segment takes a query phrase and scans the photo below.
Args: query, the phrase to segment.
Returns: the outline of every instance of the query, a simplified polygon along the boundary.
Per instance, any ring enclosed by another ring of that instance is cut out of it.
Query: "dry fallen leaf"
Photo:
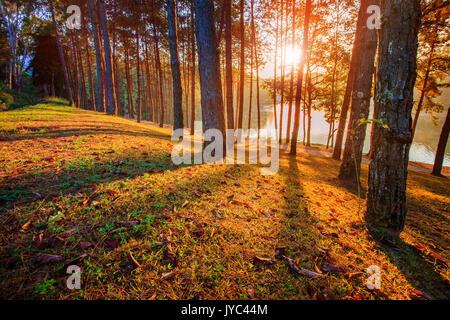
[[[82,250],[86,250],[94,245],[91,242],[87,241],[81,241],[80,244],[80,246]]]
[[[35,257],[36,261],[41,262],[39,263],[46,264],[51,263],[58,262],[63,260],[62,256],[58,255],[44,254],[37,254],[33,257]]]
[[[323,277],[324,275],[305,269],[297,267],[294,262],[291,258],[284,256],[282,256],[283,259],[287,261],[288,265],[292,271],[300,275],[303,275],[312,278],[316,278]]]
[[[256,255],[253,259],[253,263],[255,264],[258,263],[271,264],[275,263],[275,260],[269,258],[265,258],[257,256]]]
[[[171,272],[169,272],[165,274],[161,277],[161,280],[169,280],[174,277],[177,273],[178,272],[173,271]]]

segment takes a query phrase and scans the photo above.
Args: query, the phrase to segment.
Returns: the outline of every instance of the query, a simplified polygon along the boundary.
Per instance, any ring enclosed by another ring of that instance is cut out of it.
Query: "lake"
[[[414,141],[410,151],[409,160],[429,164],[434,164],[435,154],[439,138],[445,115],[445,113],[438,115],[438,126],[433,125],[429,115],[424,115],[420,117],[417,128]],[[329,125],[326,121],[322,112],[312,110],[311,143],[326,145],[327,141]],[[274,130],[273,106],[265,106],[262,110],[262,131],[264,135],[266,130]],[[285,138],[288,112],[288,107],[286,104],[283,109],[283,138]],[[370,147],[370,137],[371,125],[369,125],[367,131],[364,152],[368,154]],[[450,145],[447,145],[444,162],[444,166],[450,166]],[[303,142],[303,113],[300,123],[299,137],[298,140]],[[256,129],[256,114],[252,112],[252,127]],[[277,105],[277,120],[280,116],[280,105]],[[293,128],[293,116],[291,122],[291,128]],[[244,124],[247,123],[245,117]]]

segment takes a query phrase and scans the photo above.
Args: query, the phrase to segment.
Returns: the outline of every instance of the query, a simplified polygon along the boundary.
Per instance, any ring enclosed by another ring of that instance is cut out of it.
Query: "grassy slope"
[[[169,159],[172,145],[167,130],[64,106],[53,103],[0,113],[0,256],[0,298],[125,299],[318,299],[322,298],[407,299],[421,297],[420,291],[435,298],[449,298],[449,272],[444,263],[449,257],[449,205],[450,185],[447,180],[420,173],[410,173],[408,192],[410,210],[402,243],[395,247],[375,242],[365,229],[358,215],[364,202],[335,181],[339,163],[332,160],[300,153],[296,159],[282,154],[280,174],[270,177],[260,176],[258,167],[242,165],[174,166]],[[316,279],[292,273],[285,261],[274,258],[278,247],[300,267],[326,275]],[[65,266],[77,263],[82,269],[82,290],[69,291],[65,285],[67,276]],[[369,291],[366,287],[366,267],[377,264],[382,270],[382,291]],[[39,254],[61,255],[62,260],[52,263],[39,262]],[[274,259],[274,264],[253,261],[255,256]],[[171,279],[161,280],[162,276],[173,271]],[[344,269],[326,270],[326,265]]]

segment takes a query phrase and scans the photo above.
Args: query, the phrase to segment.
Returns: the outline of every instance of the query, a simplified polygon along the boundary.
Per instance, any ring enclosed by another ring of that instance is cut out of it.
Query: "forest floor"
[[[174,165],[171,160],[172,143],[169,130],[65,106],[56,99],[43,104],[0,113],[0,298],[5,299],[404,299],[450,299],[448,262],[450,257],[450,184],[447,178],[435,177],[423,172],[410,172],[408,184],[408,217],[400,244],[377,242],[363,225],[364,201],[351,189],[336,180],[340,162],[318,155],[300,152],[296,158],[281,152],[279,174],[263,177],[258,167],[249,165]],[[68,265],[78,265],[81,269],[81,290],[69,290],[66,286]],[[381,268],[381,290],[369,290],[366,285],[370,275],[365,271],[370,265]],[[363,165],[362,184],[367,184],[367,166]]]

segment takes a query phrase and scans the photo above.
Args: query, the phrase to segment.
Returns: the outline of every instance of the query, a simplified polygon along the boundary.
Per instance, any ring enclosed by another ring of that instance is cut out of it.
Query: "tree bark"
[[[225,42],[226,58],[225,56],[226,64],[226,100],[227,122],[227,129],[234,129],[234,120],[233,97],[233,84],[232,61],[232,33],[231,16],[232,0],[225,0],[224,4],[225,24]]]
[[[300,104],[302,96],[303,79],[304,75],[304,69],[306,53],[308,49],[309,25],[312,8],[311,0],[306,0],[305,15],[304,33],[303,37],[303,41],[300,64],[298,71],[298,79],[296,88],[295,107],[294,126],[292,136],[290,155],[296,155],[297,151],[297,143],[298,135],[300,120]]]
[[[136,64],[137,70],[137,77],[138,95],[138,99],[137,103],[138,107],[137,114],[137,122],[139,123],[141,122],[142,112],[142,107],[141,90],[141,86],[140,57],[140,44],[139,33],[137,29],[136,31],[136,60],[137,66]]]
[[[87,0],[89,16],[91,21],[92,31],[94,40],[94,44],[96,56],[97,83],[97,106],[99,111],[104,107],[103,100],[104,102],[103,91],[102,76],[101,57],[99,41],[97,30],[97,20],[95,12],[95,8],[93,4],[93,0]]]
[[[445,154],[445,152],[448,141],[450,130],[450,107],[448,110],[446,119],[442,129],[438,145],[433,169],[432,174],[437,176],[441,176]]]
[[[155,52],[156,66],[158,74],[159,84],[160,108],[160,119],[159,126],[163,128],[165,113],[164,102],[163,81],[164,81],[162,72],[160,56],[159,42],[159,38],[157,32],[155,24],[153,24],[153,30],[155,45]]]
[[[86,51],[85,53],[87,58],[88,70],[88,77],[90,92],[90,96],[93,110],[96,111],[97,111],[96,103],[96,99],[94,91],[94,85],[92,71],[91,67],[92,67],[89,44],[87,38],[86,40]]]
[[[437,44],[439,28],[439,13],[436,13],[436,22],[433,31],[433,35],[434,37],[432,42],[428,59],[426,71],[422,88],[415,115],[412,128],[412,140],[414,137],[417,125],[422,108],[425,96],[429,78],[431,71],[432,64],[434,56],[434,52],[436,44]]]
[[[81,107],[80,100],[80,90],[78,72],[78,64],[76,55],[76,51],[74,37],[72,33],[70,36],[72,48],[71,52],[72,54],[73,68],[74,79],[73,77],[74,82],[73,82],[75,89],[75,99],[76,107]]]
[[[195,90],[196,68],[196,61],[195,38],[195,26],[194,17],[195,13],[193,0],[191,3],[191,22],[190,20],[191,26],[191,80],[191,135],[194,135],[195,129],[195,119],[196,115],[195,102]]]
[[[154,122],[154,107],[153,96],[152,92],[151,79],[149,61],[148,49],[147,45],[147,41],[145,41],[145,64],[147,80],[147,88],[149,99],[149,104],[150,102],[149,109],[149,115],[148,120],[152,122]]]
[[[214,23],[214,6],[211,0],[194,0],[195,18],[195,28],[198,50],[201,93],[203,131],[214,129],[218,130],[222,133],[223,141],[226,141],[225,122],[225,118],[223,105],[221,79],[218,50],[216,44],[216,33]]]
[[[244,0],[240,0],[240,71],[239,94],[239,106],[238,121],[237,128],[242,130],[243,126],[243,119],[244,97],[245,75],[245,36],[244,13]]]
[[[343,159],[340,169],[339,176],[339,180],[345,180],[352,181],[359,183],[362,155],[366,133],[367,125],[359,122],[364,119],[368,119],[372,92],[372,85],[375,68],[374,63],[377,45],[377,34],[376,29],[369,29],[366,25],[362,25],[361,32],[358,46],[360,49],[358,60],[355,66],[355,73],[352,94],[352,103],[349,122],[349,131],[347,135]],[[361,6],[366,8],[370,5],[378,3],[378,0],[362,0]],[[364,21],[368,21],[369,15],[364,9]]]
[[[355,72],[355,67],[358,61],[360,53],[360,49],[359,49],[361,29],[366,23],[365,17],[367,16],[367,9],[368,1],[361,1],[361,3],[356,26],[356,30],[355,37],[353,45],[352,54],[347,80],[346,90],[344,96],[338,127],[335,146],[332,157],[336,160],[341,160],[342,146],[347,119],[353,88]]]
[[[277,14],[275,33],[275,43],[274,64],[274,69],[273,90],[273,106],[274,118],[275,132],[278,132],[277,115],[276,106],[277,86],[277,82],[276,84],[277,78],[277,66],[278,46],[278,42],[279,34],[278,36],[279,22],[279,16],[277,11],[276,16]]]
[[[421,9],[419,0],[381,0],[381,7],[383,18],[383,25],[379,33],[379,42],[377,80],[374,117],[386,126],[375,124],[372,134],[372,152],[370,158],[366,219],[368,226],[391,238],[397,238],[404,227],[407,210],[406,201],[406,188],[409,151],[412,140],[411,131],[411,113],[413,106],[413,94],[416,77],[418,37]]]
[[[67,92],[70,105],[73,105],[72,93],[67,72],[66,64],[65,61],[60,42],[59,34],[58,34],[56,21],[54,12],[53,1],[51,0],[49,2],[52,16],[53,26],[59,54],[63,71],[65,82],[65,84]]]
[[[179,55],[178,46],[177,25],[177,21],[176,16],[177,12],[175,2],[174,0],[168,0],[166,7],[168,20],[169,34],[169,40],[170,58],[172,74],[173,100],[173,116],[174,118],[173,129],[176,130],[184,127],[183,116],[182,92],[181,77]]]
[[[128,48],[127,44],[125,44],[125,66],[127,85],[128,106],[129,108],[129,115],[131,119],[134,119],[134,104],[133,93],[132,80],[130,72],[130,62]]]
[[[294,81],[294,77],[295,71],[294,64],[292,64],[291,69],[291,74],[289,88],[290,88],[288,100],[289,105],[288,106],[288,116],[286,132],[286,144],[290,144],[291,132],[292,110],[293,103]],[[294,0],[292,2],[292,37],[291,42],[293,47],[295,43],[295,37],[296,9],[295,11],[296,1]]]
[[[111,51],[108,33],[107,28],[106,15],[104,5],[102,0],[99,0],[98,4],[99,6],[99,10],[101,22],[101,26],[104,44],[104,48],[106,72],[106,86],[108,97],[108,114],[113,115],[115,114],[116,106],[114,91],[114,82],[112,66],[111,59]]]

